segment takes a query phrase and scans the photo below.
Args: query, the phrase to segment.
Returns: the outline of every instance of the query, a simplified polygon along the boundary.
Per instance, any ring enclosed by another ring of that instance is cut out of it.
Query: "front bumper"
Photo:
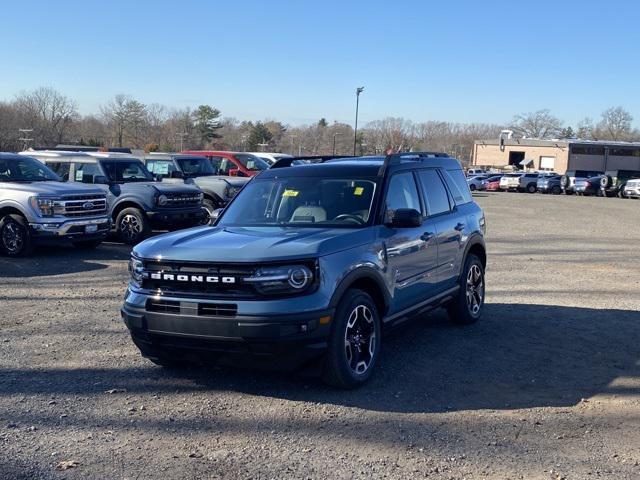
[[[262,315],[243,313],[243,306],[247,301],[218,300],[170,299],[174,304],[173,311],[160,312],[149,308],[149,301],[157,302],[166,298],[128,292],[121,313],[122,319],[130,331],[133,340],[145,356],[164,355],[194,355],[210,353],[225,353],[258,356],[285,356],[295,362],[310,359],[322,353],[326,348],[334,313],[332,309],[308,312],[266,313]],[[225,306],[237,305],[237,315],[202,315],[202,304],[210,307],[212,303]],[[261,301],[250,301],[254,307]]]
[[[31,235],[34,240],[61,241],[68,241],[96,239],[105,237],[110,232],[111,220],[107,217],[98,217],[98,218],[58,221],[54,218],[47,221],[29,223]]]
[[[164,229],[168,227],[190,225],[188,226],[196,225],[203,220],[205,214],[202,205],[187,209],[159,209],[152,211],[148,211],[147,214],[152,227]]]

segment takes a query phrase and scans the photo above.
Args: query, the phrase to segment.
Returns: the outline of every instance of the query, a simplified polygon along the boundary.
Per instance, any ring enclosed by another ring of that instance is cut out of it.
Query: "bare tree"
[[[538,111],[516,115],[513,120],[512,129],[518,134],[524,137],[542,139],[554,138],[558,136],[562,130],[563,122],[556,117],[552,115],[548,109],[544,109]]]
[[[112,131],[116,144],[120,147],[124,146],[125,139],[138,147],[144,144],[145,131],[148,122],[147,117],[147,106],[129,96],[122,94],[117,94],[111,102],[102,108],[102,114],[108,125]]]
[[[632,131],[631,125],[634,117],[627,111],[620,106],[609,108],[602,113],[602,119],[597,128],[598,134],[603,138],[616,141],[619,140],[628,140],[631,135]]]
[[[74,121],[79,118],[76,103],[56,90],[48,87],[41,87],[29,92],[23,92],[16,97],[14,104],[24,124],[22,128],[32,128],[35,142],[47,146],[51,146],[64,141],[66,136],[70,131]]]

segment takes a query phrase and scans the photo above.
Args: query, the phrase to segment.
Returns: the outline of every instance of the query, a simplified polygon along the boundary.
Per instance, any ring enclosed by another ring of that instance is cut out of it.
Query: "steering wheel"
[[[341,214],[339,215],[333,219],[333,221],[348,220],[352,220],[359,224],[360,225],[365,225],[366,223],[361,217],[351,214]]]

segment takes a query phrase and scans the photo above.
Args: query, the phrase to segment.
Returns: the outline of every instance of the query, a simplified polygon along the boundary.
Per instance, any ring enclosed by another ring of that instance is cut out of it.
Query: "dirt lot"
[[[40,250],[32,259],[0,260],[0,479],[292,478],[577,479],[640,479],[640,201],[497,193],[476,197],[487,212],[489,234],[488,299],[483,319],[473,327],[455,328],[438,311],[385,338],[381,367],[370,384],[353,392],[332,391],[315,379],[231,369],[199,369],[180,374],[165,371],[140,358],[118,315],[127,277],[128,249],[111,243],[90,253],[64,248]],[[74,468],[55,470],[60,461],[77,461]]]

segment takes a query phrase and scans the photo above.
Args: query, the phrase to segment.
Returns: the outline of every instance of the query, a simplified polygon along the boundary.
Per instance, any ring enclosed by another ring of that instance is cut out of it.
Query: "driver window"
[[[413,209],[422,212],[417,189],[414,177],[411,172],[406,172],[393,175],[390,180],[385,201],[386,215],[392,218],[396,210],[401,209]]]

